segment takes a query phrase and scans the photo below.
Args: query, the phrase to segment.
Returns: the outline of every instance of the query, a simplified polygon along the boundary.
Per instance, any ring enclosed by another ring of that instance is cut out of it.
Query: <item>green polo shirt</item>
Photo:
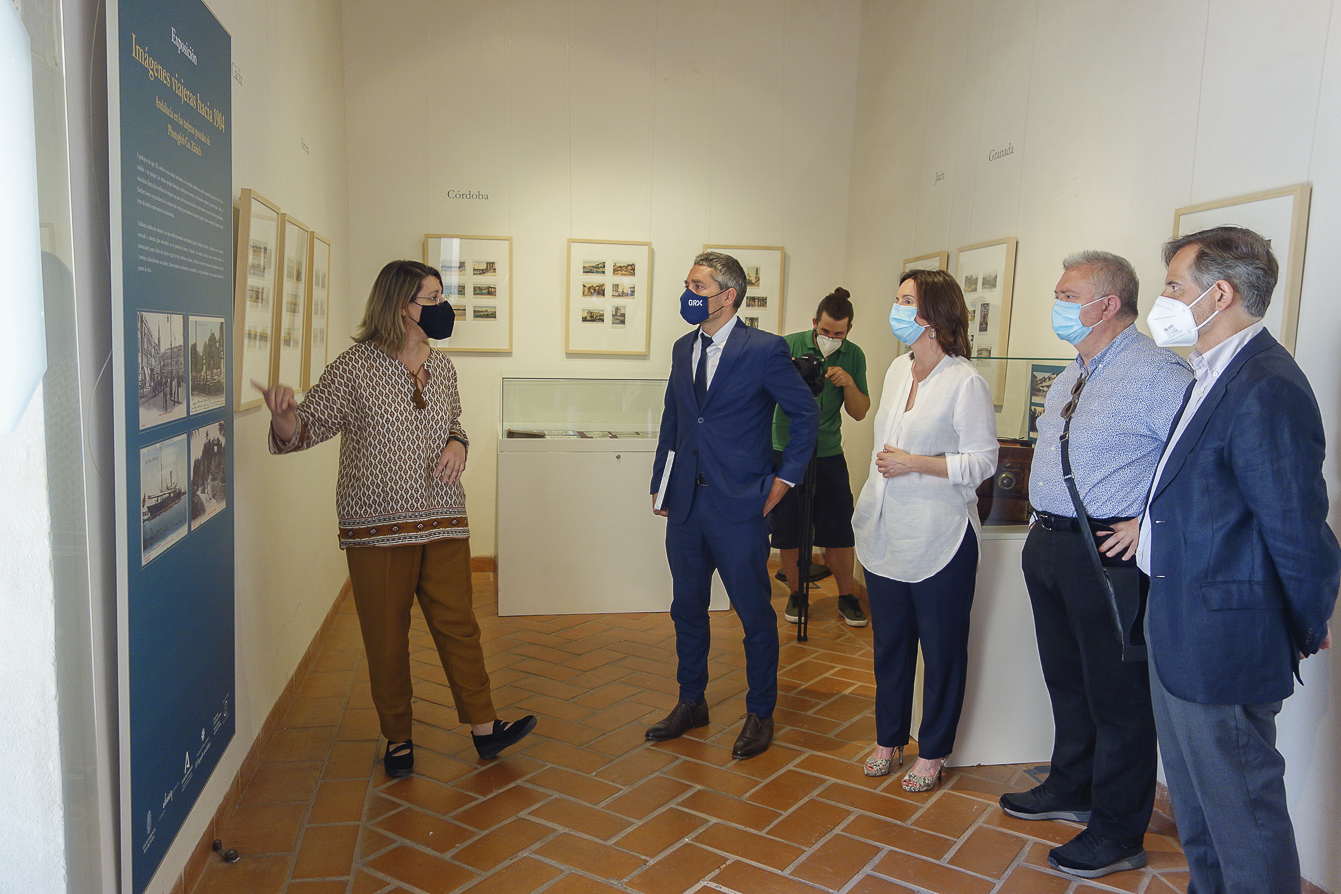
[[[842,454],[840,413],[844,404],[843,389],[826,380],[818,400],[820,415],[818,439],[818,456],[824,457]],[[848,373],[863,394],[869,395],[866,360],[861,348],[846,338],[840,347],[825,360],[823,367],[826,372],[835,365]],[[821,355],[814,341],[814,328],[785,336],[793,358],[810,353]],[[775,408],[773,435],[774,450],[784,450],[789,440],[790,420],[780,408]]]

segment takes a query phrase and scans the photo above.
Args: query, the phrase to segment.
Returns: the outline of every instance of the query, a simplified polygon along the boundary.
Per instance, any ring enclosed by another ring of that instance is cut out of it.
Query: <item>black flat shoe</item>
[[[402,743],[394,743],[388,742],[383,761],[385,770],[388,776],[395,778],[405,777],[412,773],[414,761],[412,740],[407,740]]]
[[[493,732],[483,736],[472,733],[472,738],[479,757],[483,759],[491,759],[498,756],[504,750],[522,739],[534,729],[537,721],[535,715],[527,715],[518,721],[507,723],[496,719],[493,724]]]
[[[695,703],[685,700],[680,700],[667,717],[648,728],[645,734],[646,739],[653,741],[664,741],[680,737],[691,728],[699,728],[708,725],[709,721],[708,707],[706,701]]]

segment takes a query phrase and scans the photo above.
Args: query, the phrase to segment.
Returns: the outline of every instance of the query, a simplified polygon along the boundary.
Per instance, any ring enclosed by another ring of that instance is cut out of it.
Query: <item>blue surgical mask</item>
[[[722,294],[723,290],[713,295],[702,296],[687,288],[680,297],[681,308],[680,313],[683,319],[692,325],[699,325],[720,310],[709,313],[707,309],[708,299]]]
[[[1083,341],[1092,331],[1093,327],[1081,325],[1079,318],[1082,309],[1107,297],[1105,296],[1083,304],[1078,304],[1055,298],[1052,310],[1052,325],[1055,335],[1074,346]]]
[[[927,327],[919,325],[915,321],[917,310],[916,306],[903,305],[896,303],[891,308],[889,319],[892,332],[899,341],[910,346],[919,339]]]

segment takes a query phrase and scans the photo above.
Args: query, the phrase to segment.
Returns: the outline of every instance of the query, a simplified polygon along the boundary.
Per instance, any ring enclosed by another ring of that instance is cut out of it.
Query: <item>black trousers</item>
[[[1123,663],[1113,621],[1080,532],[1049,531],[1035,523],[1023,548],[1022,566],[1032,608],[1042,669],[1052,706],[1055,734],[1047,790],[1071,805],[1091,805],[1090,829],[1121,842],[1140,842],[1151,817],[1156,781],[1156,739],[1147,668],[1144,662]]]

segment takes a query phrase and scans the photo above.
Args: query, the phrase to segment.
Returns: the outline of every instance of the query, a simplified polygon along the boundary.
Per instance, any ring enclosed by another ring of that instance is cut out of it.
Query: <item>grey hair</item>
[[[733,288],[736,292],[734,308],[739,309],[743,304],[747,288],[745,273],[739,261],[732,256],[719,252],[709,251],[696,255],[692,266],[703,266],[713,270],[713,279],[723,291]]]
[[[1063,269],[1084,268],[1088,270],[1088,276],[1097,296],[1116,295],[1120,301],[1119,315],[1131,318],[1138,317],[1139,280],[1132,264],[1124,258],[1113,253],[1094,250],[1087,250],[1070,254],[1063,261]]]
[[[1268,240],[1248,228],[1222,226],[1200,231],[1170,241],[1163,247],[1163,259],[1166,267],[1178,252],[1188,246],[1197,246],[1197,252],[1190,267],[1192,279],[1203,292],[1219,280],[1227,281],[1242,299],[1244,310],[1255,319],[1261,319],[1267,311],[1279,274],[1279,265]]]

